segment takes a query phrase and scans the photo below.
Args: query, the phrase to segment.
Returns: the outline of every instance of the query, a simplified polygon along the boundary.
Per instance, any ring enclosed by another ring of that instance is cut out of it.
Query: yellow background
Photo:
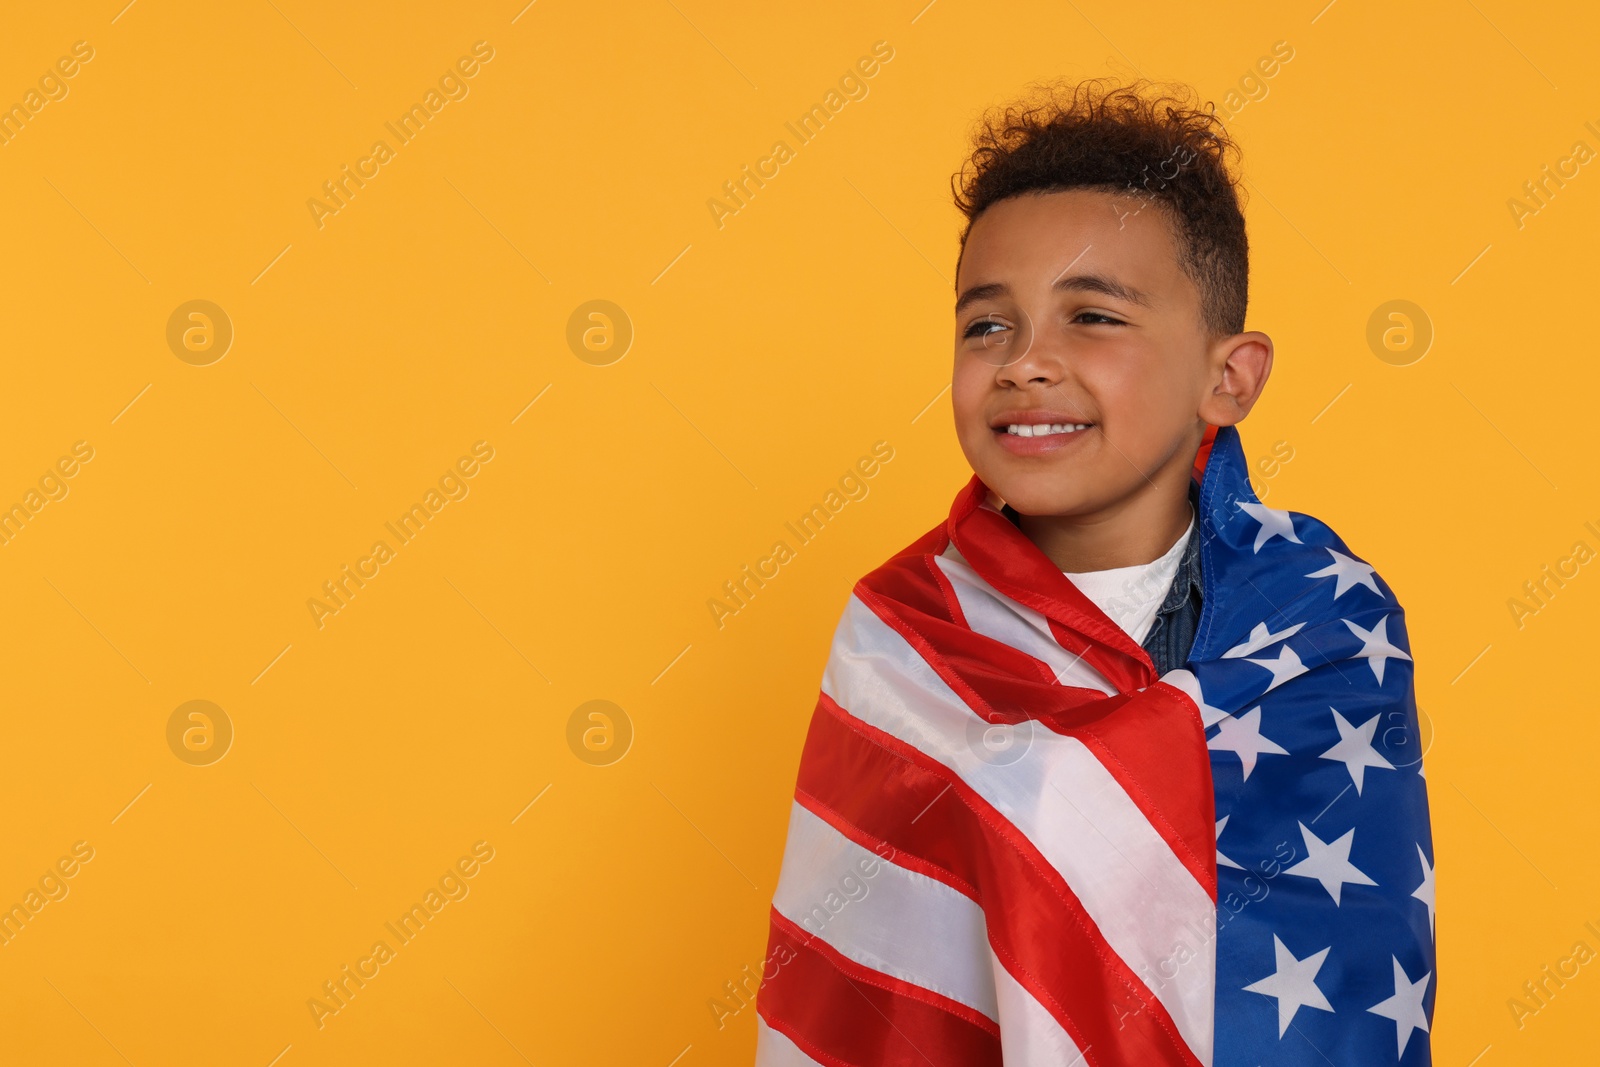
[[[851,3],[418,4],[104,2],[9,8],[0,38],[0,103],[18,100],[80,39],[95,55],[0,153],[4,375],[0,396],[0,505],[20,500],[77,440],[95,455],[0,553],[4,762],[0,905],[17,901],[80,839],[95,855],[0,953],[0,1062],[93,1064],[592,1063],[695,1067],[749,1062],[754,1009],[716,1025],[707,1002],[762,957],[796,764],[832,630],[854,579],[938,521],[968,474],[949,423],[950,287],[959,225],[947,187],[976,114],[1037,78],[1112,73],[1188,81],[1220,101],[1280,39],[1295,55],[1229,123],[1244,144],[1254,273],[1248,325],[1276,338],[1277,371],[1243,438],[1252,459],[1287,441],[1295,457],[1261,486],[1273,504],[1319,515],[1389,579],[1407,608],[1421,705],[1435,730],[1428,765],[1438,869],[1438,1063],[1530,1066],[1592,1057],[1600,978],[1593,962],[1519,1029],[1506,1003],[1600,924],[1592,670],[1600,580],[1588,565],[1519,629],[1506,602],[1600,524],[1594,445],[1593,270],[1600,178],[1585,168],[1519,228],[1506,202],[1600,126],[1599,18],[1575,2],[1531,11],[1505,0],[1391,4]],[[706,604],[880,439],[896,450],[870,487],[719,631]],[[469,887],[319,1030],[307,1004],[479,840],[496,850]],[[320,630],[306,605],[480,439],[496,458]],[[480,39],[495,57],[320,230],[306,205]],[[1437,334],[1420,362],[1394,367],[1367,347],[1368,315],[1393,298],[1421,305]],[[224,708],[237,736],[219,763],[191,767],[167,747],[168,716],[196,698]],[[192,367],[167,348],[167,318],[192,298],[222,306],[236,335],[220,362]],[[619,363],[591,366],[567,348],[568,316],[594,298],[625,308],[636,337]],[[567,747],[568,716],[595,698],[621,706],[635,735],[621,762],[592,767]],[[881,39],[895,54],[812,143],[797,147],[785,129]],[[719,230],[705,202],[783,137],[796,157]]]

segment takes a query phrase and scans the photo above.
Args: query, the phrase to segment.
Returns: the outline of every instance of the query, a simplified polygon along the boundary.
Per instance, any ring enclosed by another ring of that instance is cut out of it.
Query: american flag
[[[800,765],[758,1003],[758,1065],[872,1065],[1351,1065],[1428,1065],[1435,986],[1433,854],[1404,614],[1389,587],[1320,520],[1263,506],[1250,488],[1238,432],[1226,427],[1210,436],[1196,464],[1205,606],[1187,665],[1158,678],[1149,657],[999,512],[1000,501],[975,475],[958,495],[947,519],[857,583],[837,627]]]

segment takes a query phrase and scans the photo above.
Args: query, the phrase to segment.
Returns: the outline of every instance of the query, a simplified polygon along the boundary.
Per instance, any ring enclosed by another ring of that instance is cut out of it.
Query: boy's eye
[[[964,338],[972,338],[982,336],[986,336],[994,331],[1007,328],[1006,324],[994,319],[986,318],[977,320],[968,326],[964,333]]]
[[[1121,325],[1122,321],[1101,313],[1090,311],[1084,311],[1075,316],[1074,321],[1092,320],[1085,324],[1108,324]]]

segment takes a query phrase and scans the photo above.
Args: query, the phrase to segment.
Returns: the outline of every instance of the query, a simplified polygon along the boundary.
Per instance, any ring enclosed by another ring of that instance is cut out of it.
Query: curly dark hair
[[[1181,267],[1199,289],[1204,327],[1217,337],[1242,332],[1248,296],[1248,245],[1236,170],[1239,151],[1209,102],[1199,106],[1192,87],[1139,81],[1123,84],[1108,78],[1036,85],[1023,99],[985,114],[973,136],[972,154],[951,180],[955,203],[967,219],[959,241],[963,253],[974,222],[992,204],[1024,193],[1089,188],[1163,205],[1173,226]]]

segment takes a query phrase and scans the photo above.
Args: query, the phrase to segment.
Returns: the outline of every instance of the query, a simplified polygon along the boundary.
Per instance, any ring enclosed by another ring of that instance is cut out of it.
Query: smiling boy
[[[1249,254],[1226,130],[1182,94],[1088,82],[1000,112],[982,127],[954,191],[967,223],[957,268],[952,393],[956,433],[973,473],[945,520],[858,582],[837,628],[800,767],[768,944],[787,961],[760,989],[757,1063],[808,1064],[1427,1064],[1434,995],[1433,858],[1404,613],[1386,584],[1319,519],[1263,506],[1248,483],[1238,431],[1273,370],[1272,339],[1244,328]],[[871,894],[845,907],[827,887],[858,863],[882,864]]]
[[[1115,192],[1074,189],[1011,195],[984,209],[971,226],[959,268],[953,398],[959,443],[976,474],[1019,512],[1019,528],[1065,571],[1092,571],[1151,561],[1169,547],[1192,521],[1187,492],[1193,464],[1208,425],[1233,425],[1247,414],[1260,394],[1272,366],[1272,342],[1264,333],[1206,327],[1198,285],[1180,267],[1176,236],[1161,212],[1149,211],[1124,219]]]

